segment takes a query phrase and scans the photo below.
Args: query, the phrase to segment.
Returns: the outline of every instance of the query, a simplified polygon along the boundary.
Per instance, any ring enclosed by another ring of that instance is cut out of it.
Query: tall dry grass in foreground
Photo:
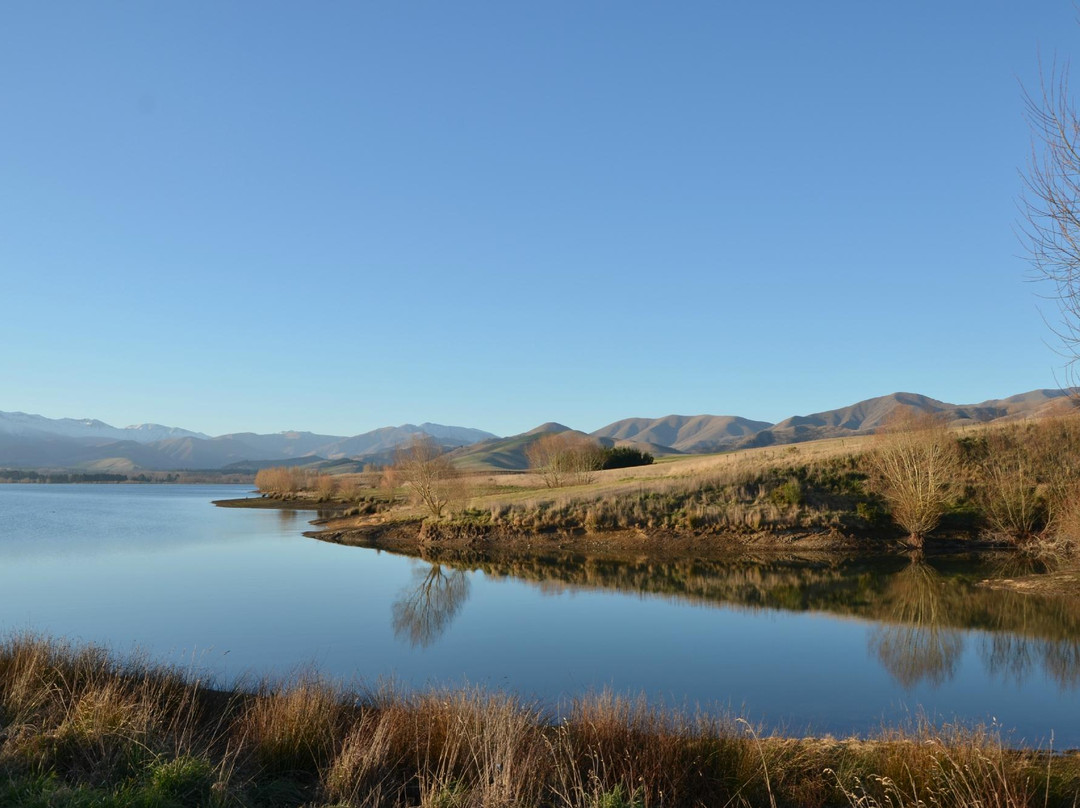
[[[505,694],[465,691],[415,694],[358,692],[307,672],[286,683],[263,683],[229,693],[208,688],[188,673],[104,653],[22,635],[0,646],[0,805],[252,805],[440,806],[810,806],[1075,806],[1080,783],[1080,758],[1008,750],[993,733],[924,726],[867,740],[804,740],[762,735],[743,721],[722,717],[657,711],[646,704],[604,695],[577,701],[558,721],[542,709]]]

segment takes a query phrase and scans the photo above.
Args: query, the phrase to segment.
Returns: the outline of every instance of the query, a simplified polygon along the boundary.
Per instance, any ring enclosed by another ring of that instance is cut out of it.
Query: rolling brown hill
[[[732,448],[740,441],[773,425],[768,422],[751,420],[736,416],[697,415],[693,416],[670,415],[659,419],[633,418],[617,421],[591,433],[593,437],[651,445],[662,453],[676,452],[697,454],[721,451]]]
[[[448,454],[456,466],[465,470],[523,470],[529,467],[526,452],[529,446],[546,434],[566,432],[581,434],[564,425],[553,422],[548,422],[526,432],[505,438],[495,438],[462,447]]]
[[[900,392],[869,399],[838,409],[791,417],[775,425],[735,416],[686,416],[672,415],[660,418],[630,418],[614,422],[589,434],[605,446],[627,445],[659,456],[669,454],[701,454],[830,438],[870,434],[887,422],[898,410],[906,409],[941,415],[953,426],[1036,417],[1062,412],[1070,401],[1066,391],[1045,389],[969,405],[955,405],[918,394]],[[469,470],[523,470],[529,468],[525,452],[529,444],[548,431],[575,431],[561,424],[547,423],[519,435],[486,441],[457,450],[450,455],[459,467]]]
[[[114,468],[165,470],[263,466],[269,461],[298,459],[312,463],[326,462],[322,458],[379,463],[391,462],[395,448],[420,433],[432,436],[462,468],[473,470],[521,470],[527,468],[526,448],[545,433],[577,430],[552,421],[510,438],[496,438],[483,430],[427,424],[389,427],[350,437],[291,432],[266,435],[239,433],[211,438],[176,428],[147,425],[120,430],[94,420],[51,419],[23,413],[0,413],[0,467],[89,469]],[[894,393],[828,411],[790,417],[776,424],[734,416],[696,415],[622,419],[591,433],[604,446],[627,445],[659,456],[667,454],[699,454],[873,433],[900,409],[941,414],[953,426],[1038,417],[1068,411],[1072,401],[1067,391],[1044,389],[968,405],[956,405],[913,393]],[[115,434],[139,436],[142,440],[115,440]],[[164,439],[146,440],[159,434],[174,435]]]
[[[883,425],[899,411],[904,409],[941,415],[952,426],[956,427],[1005,419],[1019,419],[1040,416],[1060,411],[1070,400],[1065,390],[1037,390],[1003,399],[994,399],[971,405],[955,405],[917,394],[900,392],[859,402],[850,406],[804,416],[794,416],[762,430],[736,444],[737,448],[757,447],[839,437],[870,434]]]

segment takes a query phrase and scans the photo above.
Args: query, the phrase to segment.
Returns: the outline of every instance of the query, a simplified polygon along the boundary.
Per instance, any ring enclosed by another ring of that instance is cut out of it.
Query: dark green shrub
[[[648,465],[654,463],[654,457],[649,453],[630,447],[623,447],[604,449],[601,469],[614,469]]]
[[[803,495],[802,486],[798,479],[790,479],[771,491],[769,498],[774,504],[781,505],[789,505],[796,506],[802,504],[803,500]]]
[[[216,776],[213,766],[207,760],[185,756],[173,760],[160,763],[151,768],[149,780],[149,792],[164,801],[173,801],[181,805],[200,805],[210,801]]]

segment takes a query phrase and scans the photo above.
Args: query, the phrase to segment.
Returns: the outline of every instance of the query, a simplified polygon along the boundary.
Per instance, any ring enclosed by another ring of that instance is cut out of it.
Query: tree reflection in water
[[[561,553],[488,555],[471,551],[468,558],[430,556],[425,560],[438,566],[416,573],[418,585],[395,605],[395,632],[417,645],[430,645],[460,607],[448,591],[436,592],[440,601],[452,604],[452,612],[434,623],[434,631],[408,628],[419,617],[428,624],[443,607],[424,602],[430,589],[467,588],[466,571],[481,570],[488,576],[513,578],[540,586],[544,591],[591,590],[622,591],[692,604],[848,615],[874,621],[869,649],[903,687],[943,685],[957,674],[968,636],[989,673],[1021,685],[1035,677],[1046,676],[1063,688],[1080,688],[1080,603],[1075,598],[1035,596],[980,585],[981,581],[1045,572],[1048,565],[1023,554],[935,556],[931,567],[919,553],[904,558],[732,554],[710,558],[663,559]]]
[[[402,589],[392,605],[392,624],[395,636],[399,639],[408,640],[413,647],[427,648],[442,635],[468,598],[470,587],[469,575],[463,570],[447,568],[440,564],[413,567],[413,584]]]
[[[1002,627],[1004,610],[991,623],[992,632],[983,638],[980,645],[980,655],[988,671],[1018,686],[1040,669],[1063,689],[1074,689],[1080,686],[1080,639],[1075,631],[1078,623],[1075,606],[1063,598],[1043,598],[1029,595],[1009,593],[1008,626]],[[998,566],[994,573],[996,578],[1011,578],[1054,571],[1056,565],[1027,555],[1017,554]],[[1052,636],[1036,628],[1048,624],[1052,629]]]
[[[891,578],[885,593],[892,610],[887,622],[874,629],[869,644],[886,669],[906,690],[924,682],[939,686],[953,677],[963,649],[963,638],[959,631],[948,627],[951,622],[946,617],[945,580],[916,553],[907,567]]]
[[[1075,639],[1063,642],[1045,641],[1037,643],[1038,651],[1042,658],[1045,671],[1053,678],[1062,689],[1074,689],[1080,686],[1080,643]]]

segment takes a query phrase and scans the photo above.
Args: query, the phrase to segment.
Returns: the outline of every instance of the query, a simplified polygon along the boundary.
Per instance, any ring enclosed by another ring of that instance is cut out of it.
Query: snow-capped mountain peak
[[[38,415],[21,412],[0,412],[0,434],[28,436],[57,435],[72,438],[102,438],[120,441],[134,441],[140,443],[149,443],[168,438],[187,437],[208,438],[204,434],[156,424],[143,424],[121,429],[114,427],[99,420],[86,418],[80,419],[67,418],[53,419]]]

